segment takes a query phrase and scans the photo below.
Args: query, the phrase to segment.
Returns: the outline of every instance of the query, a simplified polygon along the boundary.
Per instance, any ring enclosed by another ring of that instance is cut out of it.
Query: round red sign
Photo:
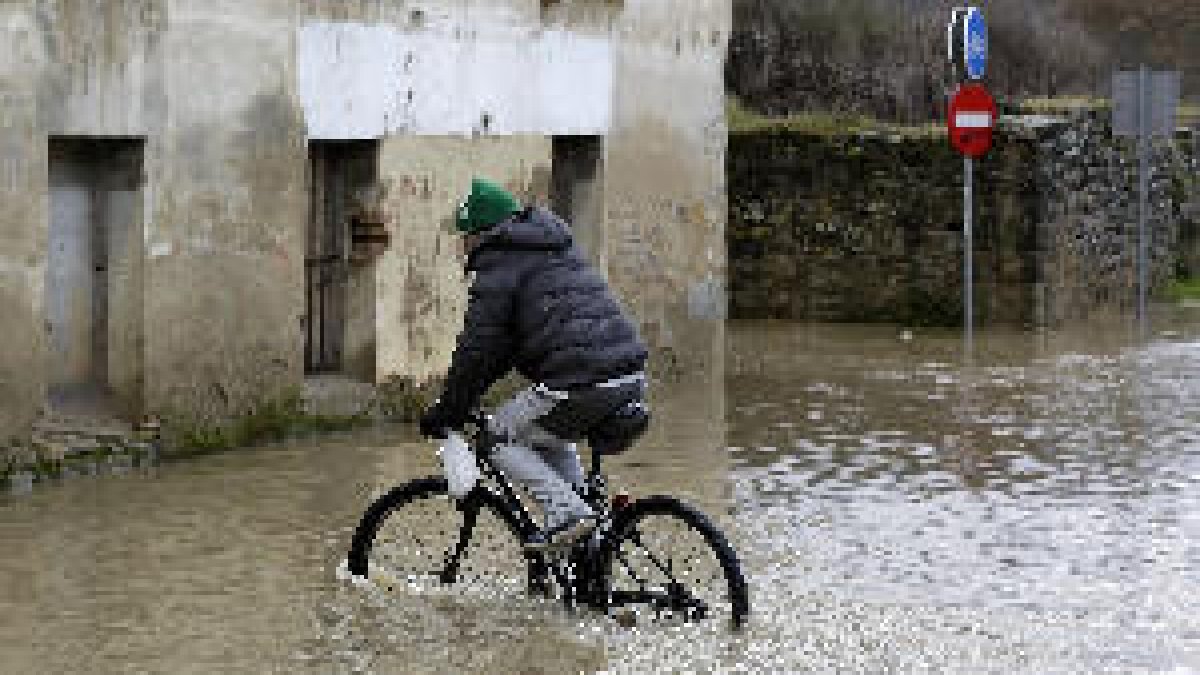
[[[984,155],[991,148],[997,115],[997,107],[992,97],[982,85],[971,83],[960,86],[951,97],[948,110],[948,125],[950,142],[963,155],[974,158]]]

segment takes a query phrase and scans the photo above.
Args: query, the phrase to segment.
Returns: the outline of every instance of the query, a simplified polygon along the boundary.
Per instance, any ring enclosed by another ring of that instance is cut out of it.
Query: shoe
[[[525,549],[532,551],[543,551],[570,547],[589,535],[595,530],[599,522],[599,518],[593,515],[573,517],[561,524],[549,529],[536,532],[525,542]]]

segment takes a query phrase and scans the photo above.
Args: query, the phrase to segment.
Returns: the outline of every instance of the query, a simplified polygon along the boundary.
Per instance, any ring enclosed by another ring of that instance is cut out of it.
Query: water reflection
[[[146,472],[76,481],[5,501],[0,508],[0,672],[716,672],[1184,672],[1200,663],[1200,360],[1199,323],[1183,314],[1169,327],[1174,333],[1143,345],[1116,327],[1050,334],[977,330],[972,366],[964,369],[959,337],[878,327],[732,325],[729,330],[725,402],[718,406],[701,386],[653,393],[660,433],[610,465],[613,482],[636,494],[678,493],[718,518],[744,557],[756,613],[746,635],[622,625],[531,598],[479,589],[390,593],[349,583],[338,575],[350,530],[368,500],[400,481],[437,472],[433,450],[403,430],[383,430],[171,464]]]
[[[1173,337],[1140,345],[1113,333],[1043,336],[996,332],[979,334],[972,368],[961,368],[961,347],[952,336],[925,335],[899,341],[893,328],[743,326],[731,339],[730,439],[744,538],[774,553],[758,563],[758,586],[775,585],[798,602],[824,596],[881,607],[907,607],[942,618],[966,611],[974,628],[996,638],[983,644],[1012,647],[1014,633],[1031,641],[1022,659],[996,655],[1022,671],[1164,668],[1198,663],[1200,554],[1194,538],[1200,528],[1200,462],[1200,348],[1188,318],[1180,317]],[[823,626],[835,629],[837,619],[819,618]]]

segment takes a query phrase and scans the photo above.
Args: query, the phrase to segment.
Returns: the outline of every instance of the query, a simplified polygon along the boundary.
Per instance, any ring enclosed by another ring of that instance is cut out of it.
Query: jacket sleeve
[[[471,408],[475,406],[486,391],[510,369],[513,357],[515,338],[514,306],[519,272],[511,267],[488,270],[480,270],[470,288],[463,329],[458,338],[446,378],[443,395],[439,404],[446,416],[456,422],[464,421]]]

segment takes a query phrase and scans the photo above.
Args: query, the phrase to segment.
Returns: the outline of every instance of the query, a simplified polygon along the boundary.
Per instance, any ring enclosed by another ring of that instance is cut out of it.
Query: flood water
[[[980,330],[968,365],[958,335],[918,332],[905,341],[894,327],[730,325],[724,422],[688,412],[687,393],[660,393],[658,423],[673,429],[610,463],[610,474],[634,494],[676,491],[714,515],[736,544],[751,581],[752,621],[745,634],[624,626],[544,601],[485,593],[415,595],[361,587],[338,577],[350,532],[368,499],[396,483],[437,471],[432,448],[404,429],[383,429],[166,464],[141,473],[76,480],[0,501],[0,673],[426,672],[547,673],[582,672],[727,672],[1200,673],[1200,310],[1180,310],[1159,319],[1156,334],[1142,342],[1117,325],[1043,334]],[[725,442],[705,451],[696,444],[722,434]]]

